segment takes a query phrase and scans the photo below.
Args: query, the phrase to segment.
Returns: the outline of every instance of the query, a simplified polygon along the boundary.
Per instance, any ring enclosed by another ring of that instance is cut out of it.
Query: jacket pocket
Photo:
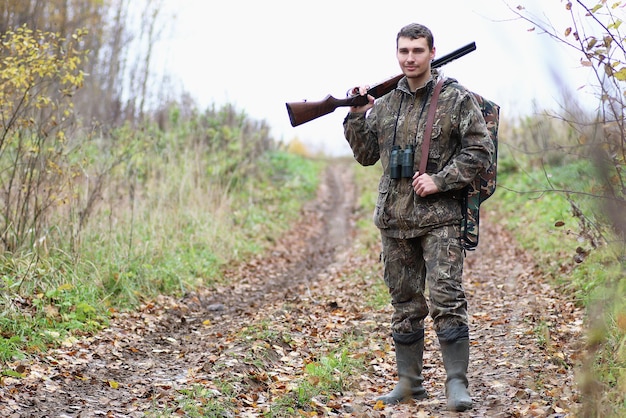
[[[378,188],[378,196],[374,212],[373,219],[374,223],[378,228],[383,229],[388,228],[388,215],[385,210],[385,206],[388,198],[391,179],[387,174],[381,177]]]

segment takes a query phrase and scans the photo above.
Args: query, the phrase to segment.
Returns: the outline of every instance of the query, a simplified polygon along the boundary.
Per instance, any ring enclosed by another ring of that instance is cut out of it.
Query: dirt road
[[[329,168],[315,200],[302,211],[301,221],[273,245],[272,250],[228,272],[229,286],[190,294],[179,300],[163,297],[135,312],[115,314],[110,327],[94,337],[69,342],[63,347],[23,363],[25,379],[6,378],[0,390],[0,417],[98,417],[183,416],[183,402],[194,402],[204,416],[289,416],[276,405],[280,398],[294,397],[294,384],[307,379],[304,366],[323,357],[334,345],[350,341],[352,355],[367,359],[367,369],[346,377],[345,389],[301,407],[309,416],[400,417],[459,416],[444,411],[443,383],[445,379],[434,331],[426,329],[425,385],[432,396],[427,400],[393,407],[377,405],[374,397],[392,388],[395,381],[395,367],[388,327],[391,307],[373,308],[365,296],[381,287],[377,245],[356,240],[353,224],[359,214],[356,205],[356,189],[349,169]],[[477,251],[467,254],[465,280],[471,311],[471,342],[470,388],[476,407],[463,415],[475,417],[565,417],[578,405],[573,366],[577,362],[583,315],[572,302],[544,282],[538,268],[499,225],[486,206],[481,224],[481,243]]]

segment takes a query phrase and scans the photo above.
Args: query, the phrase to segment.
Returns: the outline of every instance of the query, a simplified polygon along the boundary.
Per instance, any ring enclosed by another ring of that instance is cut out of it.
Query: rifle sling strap
[[[438,99],[439,94],[442,88],[443,82],[443,78],[441,78],[435,87],[431,100],[427,116],[427,123],[421,149],[422,150],[419,169],[419,173],[422,174],[426,173],[427,164],[432,132]]]

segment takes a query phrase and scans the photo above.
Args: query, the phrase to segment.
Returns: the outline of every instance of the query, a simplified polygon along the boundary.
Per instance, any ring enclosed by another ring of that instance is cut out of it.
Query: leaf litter
[[[427,319],[424,377],[429,399],[390,407],[374,400],[393,388],[396,380],[393,347],[389,332],[390,306],[374,307],[370,302],[373,292],[383,292],[378,243],[365,244],[356,240],[354,225],[359,215],[355,183],[348,170],[333,166],[327,170],[316,200],[305,206],[299,223],[273,245],[272,250],[226,272],[225,286],[192,292],[179,299],[162,296],[132,312],[114,312],[110,326],[96,335],[68,341],[59,348],[11,365],[21,376],[5,376],[0,387],[0,415],[7,417],[101,417],[184,416],[183,399],[194,402],[199,415],[228,417],[289,416],[280,406],[281,400],[295,399],[305,383],[315,388],[325,377],[308,372],[340,347],[347,347],[347,356],[366,366],[349,368],[341,373],[341,386],[294,406],[293,415],[313,417],[452,417],[460,414],[445,411],[445,375],[431,321]],[[576,382],[576,367],[582,360],[583,312],[567,294],[546,284],[541,270],[496,221],[496,215],[484,209],[480,247],[467,255],[464,280],[470,306],[471,335],[470,390],[476,407],[465,415],[475,417],[572,417],[580,403]],[[218,412],[210,406],[221,405]]]

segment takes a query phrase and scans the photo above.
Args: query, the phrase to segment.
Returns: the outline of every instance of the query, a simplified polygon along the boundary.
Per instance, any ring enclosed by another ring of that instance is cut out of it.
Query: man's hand
[[[350,106],[350,113],[364,113],[373,107],[375,99],[372,95],[367,95],[368,100],[368,104],[361,106]],[[366,95],[368,90],[369,90],[370,86],[364,85],[366,86],[355,87],[347,92],[352,95],[360,94],[361,95]]]
[[[438,187],[435,184],[430,175],[426,174],[420,174],[416,172],[413,177],[412,185],[415,193],[421,197],[425,197],[432,194],[438,193],[439,191]]]

